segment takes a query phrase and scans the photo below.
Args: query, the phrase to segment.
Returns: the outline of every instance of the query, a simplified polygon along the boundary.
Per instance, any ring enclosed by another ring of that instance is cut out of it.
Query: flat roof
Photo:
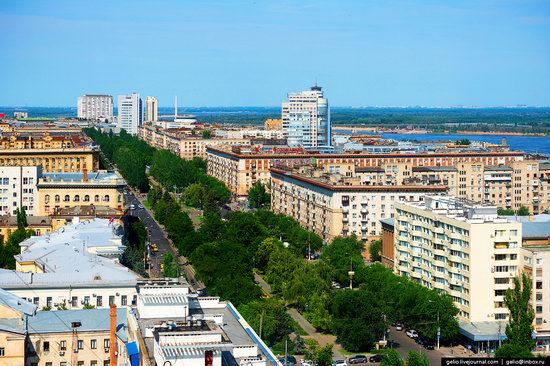
[[[507,339],[505,332],[507,322],[503,321],[487,321],[483,322],[459,322],[459,333],[465,336],[469,339],[473,341],[486,341],[499,340],[503,340]]]
[[[539,238],[546,238],[550,237],[550,223],[546,222],[522,222],[522,238],[530,239]]]
[[[393,218],[385,218],[380,220],[381,223],[386,225],[391,226],[393,227],[395,224],[395,219]]]

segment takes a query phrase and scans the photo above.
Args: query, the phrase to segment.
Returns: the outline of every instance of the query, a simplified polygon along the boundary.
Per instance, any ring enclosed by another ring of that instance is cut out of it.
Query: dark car
[[[389,340],[387,346],[390,348],[396,348],[400,347],[400,343],[396,342],[397,341]]]
[[[356,355],[354,356],[353,356],[348,359],[348,363],[351,364],[366,363],[368,362],[368,358],[364,355]]]
[[[377,363],[382,361],[384,357],[385,356],[381,354],[377,354],[370,357],[369,360],[372,363]]]
[[[422,337],[417,337],[415,340],[417,344],[422,345],[420,346],[424,346],[427,343],[429,342],[424,338]]]
[[[435,349],[435,345],[434,343],[430,341],[426,341],[423,345],[426,349],[430,350],[434,350]]]
[[[289,366],[293,366],[297,364],[297,362],[296,357],[288,355],[290,356],[286,356],[286,365]],[[285,358],[284,356],[279,358],[279,362],[281,362],[284,366],[285,364]]]

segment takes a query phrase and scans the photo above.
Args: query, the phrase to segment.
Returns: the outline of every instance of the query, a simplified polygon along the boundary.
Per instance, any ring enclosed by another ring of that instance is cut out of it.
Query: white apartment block
[[[109,95],[86,95],[78,97],[77,116],[79,118],[89,120],[93,120],[105,122],[109,122],[113,120],[113,97]]]
[[[418,200],[426,194],[442,194],[447,191],[446,187],[408,186],[367,186],[355,184],[348,179],[342,178],[339,173],[328,173],[317,170],[309,170],[302,168],[294,171],[271,168],[271,207],[274,212],[293,217],[303,227],[313,231],[329,242],[338,236],[348,236],[355,234],[358,238],[367,242],[373,239],[377,239],[381,233],[380,219],[394,217],[394,207],[399,201]]]
[[[147,96],[146,99],[146,105],[145,122],[153,122],[158,121],[158,101],[156,97],[151,96]]]
[[[318,86],[313,86],[311,90],[293,93],[288,93],[288,101],[282,102],[282,128],[284,136],[288,141],[288,145],[292,147],[302,146],[304,147],[331,146],[331,128],[330,111],[328,99],[324,98],[322,88]]]
[[[119,130],[125,129],[129,134],[136,135],[138,132],[138,128],[142,122],[142,101],[139,94],[135,93],[128,95],[118,95],[118,113],[117,126]]]
[[[0,166],[0,215],[15,215],[17,208],[24,208],[28,216],[37,216],[39,211],[38,193],[36,187],[38,180],[42,175],[42,168],[39,166]]]
[[[394,241],[395,247],[394,270],[396,274],[409,278],[429,288],[433,288],[450,295],[459,310],[459,319],[468,322],[488,322],[508,319],[509,313],[504,304],[505,291],[513,286],[513,278],[518,275],[521,264],[521,253],[522,227],[520,223],[497,217],[497,210],[495,206],[469,205],[452,197],[434,196],[430,197],[426,196],[422,202],[399,202],[395,204],[395,222]]]

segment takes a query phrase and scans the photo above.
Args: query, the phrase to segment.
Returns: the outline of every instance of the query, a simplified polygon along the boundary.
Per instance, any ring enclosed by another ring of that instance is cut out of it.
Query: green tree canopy
[[[261,208],[268,207],[270,203],[270,194],[266,192],[266,187],[258,180],[250,189],[248,193],[248,198],[249,206],[256,209]]]

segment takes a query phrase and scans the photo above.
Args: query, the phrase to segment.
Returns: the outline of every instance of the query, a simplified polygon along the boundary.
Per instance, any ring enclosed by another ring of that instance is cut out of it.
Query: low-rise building
[[[37,305],[40,309],[45,308],[53,310],[60,309],[81,309],[87,304],[101,309],[113,304],[123,308],[136,303],[136,283],[139,278],[137,274],[118,263],[118,258],[123,252],[125,248],[122,242],[122,228],[110,220],[104,219],[96,219],[92,221],[81,222],[77,220],[48,235],[31,237],[21,243],[21,253],[15,256],[16,262],[16,270],[0,269],[0,287]]]
[[[401,201],[416,201],[426,194],[441,194],[446,192],[448,188],[441,186],[434,187],[422,186],[373,186],[361,185],[358,177],[352,175],[354,165],[348,165],[349,170],[342,170],[338,173],[306,166],[298,169],[271,169],[271,207],[274,212],[293,217],[303,227],[313,231],[329,242],[337,236],[348,236],[354,234],[365,242],[380,238],[381,232],[381,219],[393,217],[394,204]]]
[[[38,213],[40,215],[49,215],[62,208],[67,208],[84,205],[87,206],[91,205],[106,206],[119,211],[124,210],[124,198],[123,194],[126,184],[123,178],[116,172],[99,171],[91,172],[84,170],[83,172],[73,173],[44,173],[38,181],[37,188],[40,203]]]
[[[264,129],[267,130],[282,130],[282,119],[276,119],[268,118],[270,119],[266,119],[264,123]]]

